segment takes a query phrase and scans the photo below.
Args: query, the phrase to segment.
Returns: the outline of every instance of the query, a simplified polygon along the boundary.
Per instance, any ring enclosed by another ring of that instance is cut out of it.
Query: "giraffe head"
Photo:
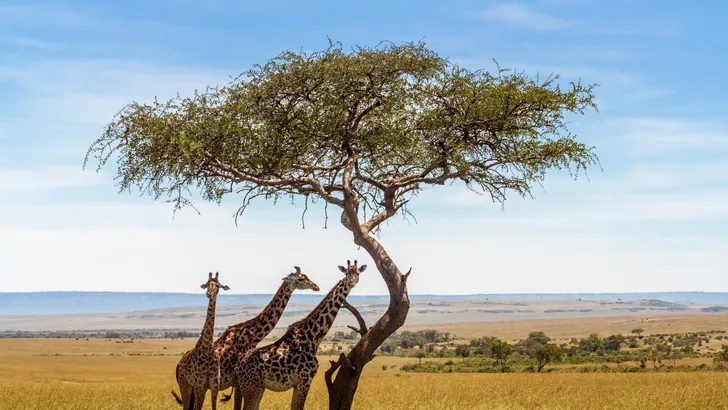
[[[303,290],[310,289],[314,291],[318,291],[320,290],[319,286],[309,279],[306,274],[302,272],[300,267],[294,266],[295,271],[284,277],[282,281],[286,282],[291,290]]]
[[[365,270],[367,266],[366,264],[359,267],[357,265],[357,261],[356,259],[352,265],[350,261],[351,260],[347,260],[347,267],[342,266],[338,266],[339,270],[345,274],[345,279],[348,283],[351,289],[358,283],[359,278],[359,274]]]
[[[206,294],[208,298],[216,297],[219,292],[219,289],[229,290],[229,287],[218,282],[219,272],[216,272],[214,278],[212,272],[209,272],[208,279],[206,282],[201,285],[201,289],[207,289]]]

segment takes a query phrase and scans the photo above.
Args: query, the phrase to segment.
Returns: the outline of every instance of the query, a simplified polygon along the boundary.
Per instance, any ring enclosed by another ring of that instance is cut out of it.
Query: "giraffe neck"
[[[280,319],[293,293],[294,289],[287,282],[283,282],[269,303],[261,312],[257,317],[261,328],[263,332],[262,336],[264,337],[273,330]]]
[[[197,342],[196,348],[201,349],[212,349],[213,344],[214,330],[215,317],[216,307],[216,295],[209,298],[209,301],[206,316],[205,322],[200,337]]]
[[[314,346],[318,346],[326,335],[333,324],[336,317],[351,289],[348,281],[341,279],[319,304],[300,324],[301,334],[305,335]]]

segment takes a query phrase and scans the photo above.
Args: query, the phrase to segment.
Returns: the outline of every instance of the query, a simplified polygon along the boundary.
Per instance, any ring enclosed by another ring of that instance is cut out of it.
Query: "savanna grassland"
[[[399,368],[418,359],[404,357],[378,356],[364,371],[354,408],[359,409],[660,409],[670,408],[691,409],[728,409],[728,375],[724,372],[682,372],[622,373],[578,373],[434,374],[402,373]],[[169,392],[176,387],[173,374],[180,353],[190,348],[195,340],[141,339],[127,342],[80,338],[76,339],[0,339],[0,408],[7,409],[179,409]],[[648,325],[655,332],[693,327],[697,330],[702,327],[713,328],[727,319],[723,315],[695,318],[656,318]],[[323,376],[329,357],[322,357],[322,366],[307,403],[307,408],[315,409],[326,408],[327,399]],[[548,320],[531,326],[519,325],[521,331],[505,326],[503,337],[523,337],[536,326],[553,330],[558,337],[573,336],[574,328],[559,332]],[[261,407],[268,409],[288,409],[291,392],[280,393],[268,392]],[[466,329],[474,334],[492,334],[498,330],[492,324],[472,324],[456,329],[463,333]],[[583,323],[576,327],[588,332],[596,330],[593,326]],[[599,319],[602,326],[611,329],[608,319]],[[233,407],[229,402],[218,405],[222,409]]]

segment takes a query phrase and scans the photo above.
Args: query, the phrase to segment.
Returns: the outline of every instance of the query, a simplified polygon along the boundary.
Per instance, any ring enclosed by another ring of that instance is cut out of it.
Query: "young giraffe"
[[[311,383],[318,370],[318,362],[316,354],[319,345],[332,325],[348,294],[358,282],[359,274],[366,269],[366,264],[358,268],[356,259],[353,265],[347,260],[347,267],[339,266],[340,270],[345,273],[345,277],[339,281],[310,314],[301,320],[290,325],[286,333],[273,344],[251,350],[237,366],[235,386],[244,396],[244,410],[258,410],[265,389],[281,392],[294,388],[291,404],[291,410],[303,410]]]
[[[221,374],[219,389],[223,390],[233,386],[233,379],[236,364],[250,349],[254,348],[274,329],[282,315],[294,291],[310,289],[314,291],[320,291],[319,287],[304,274],[298,266],[294,266],[294,272],[284,277],[283,282],[270,302],[256,317],[241,323],[228,327],[220,338],[215,341],[214,346],[215,354],[220,363],[220,370]],[[232,395],[223,395],[222,401],[228,401],[234,393],[234,410],[241,410],[242,404],[242,397],[238,389],[233,389]]]
[[[209,299],[205,322],[200,336],[194,348],[186,352],[179,361],[176,370],[176,377],[180,392],[180,397],[173,391],[172,393],[185,410],[202,410],[207,389],[211,391],[212,410],[216,410],[216,406],[220,371],[219,363],[214,357],[213,346],[215,313],[217,296],[220,289],[229,290],[228,286],[220,284],[218,278],[220,273],[216,272],[214,278],[211,271],[206,282],[200,288],[207,289],[206,294]]]

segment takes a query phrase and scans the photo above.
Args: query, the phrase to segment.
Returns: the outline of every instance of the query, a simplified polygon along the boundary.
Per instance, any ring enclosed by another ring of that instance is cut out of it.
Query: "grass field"
[[[355,409],[663,409],[728,409],[728,378],[724,372],[626,374],[621,373],[475,374],[421,374],[399,373],[399,367],[416,359],[389,357],[378,357],[366,367],[355,403]],[[126,409],[180,409],[169,392],[176,387],[173,374],[180,353],[190,348],[195,340],[172,340],[146,339],[128,343],[91,339],[0,339],[0,409],[69,409],[87,410]],[[583,335],[593,331],[609,333],[614,326],[632,326],[632,324],[613,324],[621,319],[604,319],[596,324],[579,323],[562,330],[565,323],[499,324],[504,337],[521,337],[538,327],[562,337]],[[653,332],[682,329],[693,325],[693,330],[724,329],[726,316],[720,315],[710,319],[664,318],[641,326]],[[327,399],[323,376],[327,358],[322,358],[322,368],[309,396],[307,409],[326,409]],[[267,392],[262,409],[288,409],[291,393]],[[453,327],[459,334],[471,331],[473,335],[500,334],[493,324],[462,324]],[[221,403],[219,409],[233,408],[231,403]],[[582,334],[573,334],[579,328]]]
[[[362,378],[355,405],[356,409],[664,409],[728,409],[728,378],[722,373],[589,374],[443,374],[433,375],[380,372],[382,361],[376,358]],[[86,357],[6,357],[0,359],[0,408],[7,409],[109,410],[114,409],[179,409],[169,393],[175,387],[172,374],[177,357],[134,357],[130,356]],[[291,392],[277,393],[270,392],[265,395],[262,409],[288,409]],[[314,409],[326,408],[326,394],[323,380],[319,376],[309,397],[307,408]],[[219,408],[231,408],[231,403],[222,403]]]

